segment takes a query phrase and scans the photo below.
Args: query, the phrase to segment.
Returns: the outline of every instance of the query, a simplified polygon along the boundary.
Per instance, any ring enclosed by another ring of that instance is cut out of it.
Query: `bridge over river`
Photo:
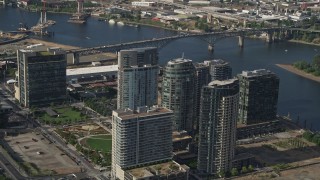
[[[248,36],[257,35],[261,35],[261,33],[267,33],[266,40],[268,42],[272,42],[276,38],[281,39],[285,38],[287,30],[286,28],[263,28],[261,29],[245,29],[221,31],[205,33],[183,33],[183,32],[178,35],[174,36],[159,38],[155,38],[148,40],[144,40],[117,44],[101,46],[97,47],[76,49],[66,51],[69,54],[73,54],[73,64],[78,64],[80,56],[90,55],[95,54],[107,52],[118,52],[122,49],[126,49],[142,47],[156,47],[160,49],[165,46],[171,42],[179,39],[188,38],[198,38],[208,43],[208,50],[213,51],[215,43],[222,39],[230,37],[239,37],[238,45],[243,48],[244,44],[244,37]],[[279,37],[274,37],[276,33]]]
[[[72,54],[73,60],[73,64],[78,64],[79,62],[80,56],[84,56],[91,55],[108,52],[118,52],[123,49],[137,48],[142,47],[156,47],[159,49],[176,40],[186,38],[198,38],[208,43],[208,50],[213,51],[214,46],[219,40],[230,37],[239,37],[238,44],[241,49],[244,45],[244,38],[249,36],[256,35],[261,35],[262,33],[266,33],[266,41],[271,43],[275,39],[283,39],[287,36],[288,28],[273,28],[251,29],[248,28],[246,29],[230,30],[205,33],[186,33],[182,32],[178,35],[174,36],[158,38],[154,38],[149,40],[145,40],[129,42],[118,44],[100,46],[96,47],[75,49],[67,50],[67,54]],[[0,61],[16,61],[16,57],[8,57],[6,58],[0,58]]]

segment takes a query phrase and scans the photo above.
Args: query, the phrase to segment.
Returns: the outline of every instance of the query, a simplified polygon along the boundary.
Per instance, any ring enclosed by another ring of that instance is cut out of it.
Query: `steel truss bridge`
[[[101,46],[96,47],[67,50],[66,53],[73,55],[73,64],[78,64],[79,62],[80,56],[84,56],[91,55],[108,52],[118,52],[123,49],[137,48],[146,47],[156,47],[160,49],[164,47],[171,42],[181,39],[188,38],[197,38],[202,40],[208,43],[208,48],[211,52],[216,42],[220,40],[231,37],[239,37],[238,45],[243,48],[244,44],[244,37],[248,36],[257,35],[261,35],[261,33],[267,33],[266,40],[268,42],[273,42],[277,31],[278,38],[281,38],[278,36],[284,36],[289,28],[264,28],[260,29],[245,29],[235,30],[229,31],[231,30],[213,32],[205,33],[180,33],[179,35],[167,37],[158,38],[154,38],[149,40],[145,40],[129,42],[117,44]],[[5,58],[0,58],[0,61],[8,60],[6,61],[14,60],[14,58],[16,62],[16,57],[9,57]]]
[[[280,32],[277,34],[285,34],[287,28],[264,28],[260,29],[245,29],[229,31],[223,31],[204,33],[193,34],[181,33],[179,35],[167,37],[158,38],[154,38],[149,40],[145,40],[130,42],[123,43],[103,46],[88,48],[75,49],[66,51],[69,54],[73,54],[73,63],[75,64],[79,63],[80,56],[84,56],[107,52],[118,52],[123,49],[137,48],[142,47],[157,47],[159,50],[171,42],[179,39],[190,38],[197,38],[202,40],[208,43],[209,50],[213,50],[215,43],[222,39],[233,37],[239,37],[238,45],[243,48],[244,42],[244,36],[260,35],[262,32],[267,34],[266,42],[272,42],[275,37],[274,36],[275,32]]]

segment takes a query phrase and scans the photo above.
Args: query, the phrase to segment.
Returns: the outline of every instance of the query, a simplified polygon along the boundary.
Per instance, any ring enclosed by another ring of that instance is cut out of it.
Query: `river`
[[[171,43],[159,51],[160,63],[163,66],[168,60],[179,57],[183,54],[185,58],[192,59],[195,63],[214,58],[220,58],[230,62],[234,76],[244,70],[251,70],[265,68],[275,72],[280,78],[280,88],[278,106],[278,112],[281,116],[290,113],[290,117],[295,120],[300,116],[300,122],[306,120],[309,128],[312,124],[313,129],[320,130],[320,84],[291,73],[274,65],[284,63],[288,64],[298,60],[306,60],[311,61],[312,57],[320,52],[320,47],[316,46],[286,42],[276,43],[269,45],[262,40],[252,39],[245,39],[245,44],[243,50],[238,47],[236,38],[229,38],[221,40],[216,44],[214,52],[212,54],[207,51],[207,45],[203,40],[189,38],[178,40]],[[48,13],[47,18],[58,22],[49,29],[55,32],[55,37],[45,39],[49,41],[75,46],[88,47],[154,38],[168,36],[176,34],[176,32],[145,26],[138,28],[126,26],[109,25],[108,23],[102,21],[98,21],[97,18],[90,17],[87,23],[83,25],[67,23],[67,21],[70,15]],[[19,22],[24,21],[30,26],[36,24],[39,18],[39,13],[34,13],[22,11],[18,9],[8,7],[6,8],[0,8],[0,30],[6,31],[15,30],[19,26]]]

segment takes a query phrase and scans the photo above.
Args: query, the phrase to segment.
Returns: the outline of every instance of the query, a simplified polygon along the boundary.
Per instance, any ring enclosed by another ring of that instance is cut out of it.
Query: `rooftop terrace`
[[[189,169],[189,167],[185,165],[181,165],[173,161],[169,161],[169,162],[162,163],[144,167],[132,169],[127,171],[129,173],[134,177],[137,178],[144,178],[156,176],[165,176],[182,173],[186,173]]]

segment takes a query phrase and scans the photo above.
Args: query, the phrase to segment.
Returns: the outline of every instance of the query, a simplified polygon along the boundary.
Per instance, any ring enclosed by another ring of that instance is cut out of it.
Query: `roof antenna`
[[[184,59],[184,51],[182,54],[182,59]]]

